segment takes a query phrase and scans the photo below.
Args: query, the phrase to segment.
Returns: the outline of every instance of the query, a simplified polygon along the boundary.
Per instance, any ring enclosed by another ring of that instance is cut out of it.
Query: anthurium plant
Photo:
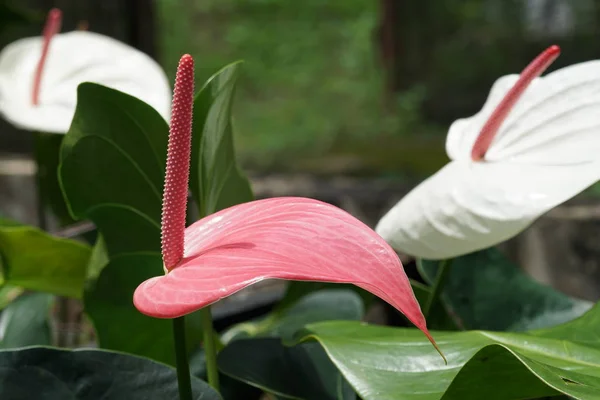
[[[519,232],[546,211],[599,180],[598,150],[600,66],[593,60],[538,77],[559,54],[558,47],[550,47],[519,75],[500,78],[479,115],[452,124],[446,145],[452,162],[409,194],[382,219],[375,231],[343,210],[315,199],[292,197],[254,199],[250,183],[236,162],[231,112],[241,63],[228,64],[197,89],[194,82],[194,59],[189,55],[181,56],[171,103],[162,108],[140,92],[126,90],[149,76],[127,76],[125,67],[107,62],[91,69],[121,75],[121,86],[79,75],[68,66],[76,57],[58,57],[53,60],[66,82],[79,82],[61,91],[38,83],[38,103],[75,95],[68,123],[60,123],[60,147],[43,148],[58,160],[51,171],[72,224],[52,232],[0,218],[0,399],[230,399],[383,400],[600,398],[600,309],[593,303],[569,297],[534,281],[492,247]],[[212,310],[221,300],[268,278],[289,281],[285,295],[260,316],[223,327],[215,325]],[[53,305],[56,295],[79,301],[94,335],[74,348],[57,347]],[[43,59],[59,45],[55,12],[48,17],[50,26],[31,51],[43,60],[29,70],[23,98],[0,97],[6,119],[17,121],[5,111],[22,106],[9,103],[35,98],[36,79],[46,80]],[[400,323],[386,324],[369,319],[368,312],[377,304],[387,304]],[[417,257],[419,277],[409,279],[395,250]],[[88,54],[101,53],[104,43],[86,42]],[[54,132],[53,124],[40,119],[35,131]],[[8,82],[15,71],[0,69],[0,82]],[[82,226],[92,226],[94,235],[82,235]]]

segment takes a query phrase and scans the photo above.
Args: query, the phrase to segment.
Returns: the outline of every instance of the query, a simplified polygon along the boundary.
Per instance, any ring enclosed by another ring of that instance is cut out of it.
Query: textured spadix
[[[82,31],[74,31],[67,33],[54,35],[48,49],[39,82],[39,93],[38,104],[33,104],[32,95],[36,79],[36,71],[43,52],[44,37],[36,37],[21,39],[6,46],[0,53],[0,112],[9,122],[22,129],[65,134],[69,128],[76,104],[77,86],[83,82],[94,82],[126,93],[136,97],[152,106],[166,119],[170,116],[171,91],[165,74],[159,65],[145,54],[112,38],[95,33]]]
[[[253,283],[269,278],[295,280],[351,283],[371,292],[389,303],[400,311],[430,338],[425,321],[402,266],[396,254],[382,238],[365,225],[344,211],[326,203],[306,198],[283,197],[250,202],[222,210],[195,223],[186,229],[184,256],[182,261],[165,275],[147,280],[138,287],[134,295],[134,304],[142,313],[159,318],[172,318],[187,314],[232,294]]]
[[[446,142],[446,150],[452,161],[408,194],[381,219],[376,229],[395,249],[414,256],[432,259],[449,258],[495,245],[519,233],[541,215],[577,194],[600,179],[600,61],[595,60],[566,67],[534,80],[502,123],[481,161],[472,161],[472,152],[475,141],[498,105],[519,79],[519,75],[505,76],[496,81],[482,110],[471,118],[458,120],[452,124]]]

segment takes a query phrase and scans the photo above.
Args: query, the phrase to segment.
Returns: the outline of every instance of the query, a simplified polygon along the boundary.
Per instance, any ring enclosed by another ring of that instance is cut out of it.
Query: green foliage
[[[309,400],[334,399],[342,400],[355,398],[354,392],[345,381],[320,347],[314,343],[306,343],[291,347],[287,347],[283,344],[292,340],[294,334],[306,324],[320,321],[341,320],[360,320],[365,312],[361,298],[354,291],[343,289],[327,289],[308,294],[282,312],[276,312],[259,321],[240,324],[223,335],[226,340],[233,340],[220,352],[218,360],[219,369],[226,374],[254,386],[284,397],[305,399]]]
[[[452,311],[451,315],[455,316],[457,323],[465,329],[481,329],[503,331],[521,331],[557,325],[577,318],[592,307],[593,303],[586,301],[572,298],[535,281],[507,259],[496,249],[490,248],[456,258],[452,262],[451,271],[444,286],[443,297],[444,302]],[[424,260],[420,269],[421,274],[429,283],[437,273],[438,262]]]
[[[90,251],[88,246],[73,240],[54,237],[36,228],[13,223],[0,223],[0,253],[1,267],[0,284],[4,283],[30,290],[43,291],[48,293],[76,298],[81,298],[83,291]]]
[[[197,56],[197,77],[206,78],[233,57],[245,59],[244,78],[239,89],[239,101],[235,108],[237,141],[242,160],[258,166],[278,165],[285,168],[293,168],[292,162],[301,159],[318,157],[349,143],[352,151],[372,143],[374,138],[397,137],[413,131],[419,119],[417,111],[424,94],[422,87],[415,87],[390,100],[384,99],[383,74],[376,46],[377,3],[354,1],[332,2],[305,1],[300,4],[287,1],[254,1],[239,0],[184,3],[163,0],[158,3],[164,33],[162,37],[163,63],[171,74],[175,72],[176,61],[183,52]]]
[[[433,332],[434,337],[448,358],[448,366],[444,363],[425,337],[417,330],[364,325],[354,322],[325,322],[307,325],[304,340],[313,338],[319,341],[344,376],[364,400],[426,399],[522,399],[564,394],[576,399],[596,399],[600,389],[600,348],[596,333],[600,326],[600,308],[596,306],[578,320],[569,324],[531,334],[482,331],[456,332]]]
[[[101,398],[120,400],[158,400],[178,398],[176,373],[174,369],[150,360],[129,355],[98,350],[65,350],[43,347],[36,347],[10,351],[0,351],[0,399],[97,399]],[[196,378],[192,378],[193,399],[212,400],[221,400],[220,396],[204,382]]]
[[[50,315],[50,308],[55,297],[46,293],[27,293],[20,296],[3,309],[0,315],[0,348],[4,349],[38,345],[50,345],[52,342],[52,336],[49,319]]]
[[[79,85],[77,107],[71,128],[63,140],[59,170],[59,179],[73,217],[91,219],[99,229],[103,242],[98,243],[92,261],[90,280],[84,296],[84,306],[97,331],[100,345],[105,348],[141,355],[169,364],[174,364],[173,343],[170,321],[151,318],[139,313],[132,303],[134,289],[144,280],[164,273],[160,253],[160,223],[161,203],[168,135],[168,126],[159,114],[146,104],[121,92],[91,83]],[[200,335],[199,323],[191,321],[198,316],[189,316],[192,338]]]
[[[195,98],[194,105],[190,183],[192,193],[199,207],[201,217],[234,205],[253,200],[253,194],[248,180],[240,171],[236,163],[233,139],[231,113],[238,73],[239,64],[231,64],[221,70],[209,79]]]

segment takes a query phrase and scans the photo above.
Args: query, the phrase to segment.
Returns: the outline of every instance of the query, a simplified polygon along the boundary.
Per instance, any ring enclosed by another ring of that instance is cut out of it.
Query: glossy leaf
[[[36,132],[34,140],[35,144],[35,161],[37,169],[37,188],[41,193],[41,197],[45,211],[51,210],[53,214],[57,219],[59,224],[63,226],[75,222],[70,215],[58,181],[58,172],[60,149],[64,136],[60,135],[38,132]]]
[[[222,336],[222,340],[227,344],[230,340],[252,337],[278,337],[286,341],[292,340],[295,333],[309,323],[331,320],[360,320],[364,314],[364,306],[360,297],[350,289],[325,289],[308,294],[284,309],[277,309],[263,318],[238,324],[228,329]]]
[[[126,252],[145,251],[158,251],[160,247],[160,227],[161,195],[164,176],[168,127],[165,121],[150,106],[130,96],[96,84],[86,83],[79,86],[77,109],[70,129],[63,142],[59,178],[72,215],[78,219],[88,218],[93,221],[103,235],[110,256]]]
[[[443,294],[443,300],[453,311],[462,326],[466,329],[478,329],[508,331],[522,331],[553,326],[575,319],[590,309],[594,303],[573,298],[535,281],[506,258],[497,249],[491,248],[453,259],[450,274],[445,283]],[[423,261],[420,273],[430,282],[437,272],[439,262],[431,261]]]
[[[600,137],[597,133],[600,123],[600,61],[594,60],[560,69],[534,81],[502,124],[485,156],[485,160],[478,162],[471,161],[471,151],[477,136],[496,107],[517,80],[517,75],[504,76],[496,81],[482,110],[471,118],[457,120],[450,128],[446,143],[446,149],[452,161],[409,193],[380,220],[376,229],[395,249],[417,257],[436,260],[450,258],[493,246],[519,233],[541,215],[579,193],[600,179]]]
[[[254,200],[249,181],[238,168],[235,157],[231,112],[240,63],[235,63],[225,67],[210,78],[195,98],[192,134],[192,153],[190,175],[190,187],[193,195],[200,208],[200,214],[204,216],[234,205]]]
[[[161,400],[178,398],[178,392],[176,371],[172,368],[150,360],[129,355],[98,350],[65,350],[43,347],[37,347],[11,351],[0,351],[0,399],[38,399],[42,400],[61,399],[96,399],[133,400]],[[204,382],[196,378],[192,378],[193,400],[221,400],[220,396]]]
[[[135,287],[142,281],[163,272],[161,256],[156,253],[131,253],[114,257],[102,270],[99,276],[86,290],[84,299],[85,311],[93,322],[101,348],[110,349],[142,356],[171,365],[175,365],[174,346],[171,321],[152,318],[142,314],[134,307],[131,301]],[[198,346],[196,341],[200,336],[200,327],[196,315],[186,316],[190,350]]]
[[[223,336],[224,341],[234,340],[219,353],[218,364],[221,371],[239,380],[287,398],[324,400],[329,399],[355,399],[355,394],[345,381],[319,345],[312,343],[301,344],[293,347],[286,347],[283,342],[292,340],[294,334],[306,324],[314,322],[332,320],[360,320],[365,310],[360,297],[353,291],[346,289],[328,289],[311,293],[281,312],[275,311],[264,319],[254,322],[242,323],[226,332]]]
[[[34,106],[32,99],[35,71],[42,52],[43,37],[31,37],[18,40],[5,47],[0,53],[0,113],[9,121],[17,127],[29,130],[64,134],[69,129],[76,107],[78,84],[85,82],[95,82],[138,97],[152,106],[166,119],[170,112],[171,91],[165,74],[159,65],[147,55],[136,49],[107,36],[87,31],[73,31],[67,33],[55,35],[51,42],[41,81],[39,104]]]
[[[2,224],[0,228],[0,255],[2,259],[2,276],[0,280],[13,286],[17,286],[30,290],[41,291],[74,298],[81,298],[83,291],[90,251],[88,246],[76,241],[51,236],[45,232],[33,227],[15,224],[11,226]]]
[[[402,329],[366,325],[353,322],[324,322],[307,326],[307,338],[315,338],[320,342],[329,356],[354,388],[364,400],[411,399],[425,400],[432,399],[496,399],[535,398],[563,393],[575,399],[595,399],[600,391],[600,345],[597,340],[597,331],[600,326],[600,308],[596,306],[575,322],[531,334],[482,331],[458,332],[435,332],[438,343],[448,356],[448,366],[444,364],[418,331],[411,329]],[[565,337],[565,329],[571,333]]]
[[[55,297],[46,293],[27,293],[20,296],[6,307],[0,314],[0,348],[4,349],[37,345],[50,345],[52,342],[52,333],[50,327],[50,308]]]
[[[290,307],[294,306],[299,300],[312,293],[329,289],[346,289],[351,290],[360,296],[364,305],[364,308],[368,308],[374,299],[376,297],[371,293],[355,286],[348,284],[342,284],[322,282],[298,281],[289,281],[284,296],[274,307],[274,313],[283,313]],[[416,297],[420,304],[422,304],[412,282],[410,282]]]
[[[152,108],[133,97],[99,85],[87,83],[79,86],[77,110],[71,127],[64,139],[61,151],[60,180],[72,213],[79,218],[90,218],[99,229],[103,242],[98,244],[90,270],[90,284],[85,293],[84,306],[97,331],[99,343],[102,347],[148,357],[170,364],[174,363],[171,322],[152,319],[140,314],[133,306],[131,300],[134,289],[146,278],[164,273],[160,253],[160,229],[161,195],[164,176],[168,126]],[[190,331],[190,345],[197,343],[192,339],[200,336],[197,318],[188,318]]]
[[[308,343],[286,348],[278,338],[237,339],[224,349],[219,355],[218,364],[221,371],[242,381],[284,398],[308,400],[348,400],[357,398],[355,393],[341,375],[337,368],[331,363],[323,349],[317,343]]]
[[[141,312],[158,318],[173,318],[199,309],[261,280],[272,278],[279,279],[352,283],[380,297],[405,314],[407,318],[428,335],[425,321],[398,257],[388,245],[368,227],[341,209],[316,200],[289,197],[254,201],[226,209],[204,218],[186,229],[183,261],[167,274],[150,279],[140,285],[134,295],[134,303]]]
[[[7,306],[20,295],[24,292],[24,289],[22,288],[6,284],[2,284],[4,285],[0,285],[0,310],[4,309]],[[0,264],[0,270],[1,268],[1,262]]]

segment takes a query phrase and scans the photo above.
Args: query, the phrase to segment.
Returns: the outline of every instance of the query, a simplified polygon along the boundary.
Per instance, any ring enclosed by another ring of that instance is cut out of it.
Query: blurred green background
[[[241,59],[246,60],[235,106],[236,145],[243,164],[254,171],[269,172],[304,171],[317,174],[340,174],[421,178],[433,172],[446,162],[444,139],[449,125],[458,118],[470,116],[481,108],[492,84],[501,75],[518,72],[548,45],[557,44],[563,48],[562,55],[550,69],[600,57],[600,0],[447,0],[425,1],[400,0],[82,0],[0,0],[0,22],[4,28],[0,34],[0,47],[19,37],[39,34],[47,9],[60,6],[64,13],[63,31],[74,30],[81,21],[89,21],[89,29],[128,42],[157,58],[172,79],[180,55],[190,52],[196,59],[198,85],[227,63]],[[8,27],[2,22],[11,18],[5,4],[27,11],[28,20]],[[4,137],[18,137],[0,121],[0,146]]]
[[[199,82],[228,62],[239,59],[246,61],[235,110],[238,148],[244,163],[252,168],[274,170],[308,170],[315,173],[342,173],[424,175],[433,172],[447,160],[444,150],[444,136],[452,120],[474,114],[481,107],[494,80],[506,73],[517,73],[544,48],[555,43],[563,46],[563,54],[551,69],[599,56],[598,36],[600,12],[600,2],[592,0],[439,0],[432,2],[405,0],[302,0],[157,0],[160,58],[169,74],[173,76],[180,54],[188,52],[196,57]]]

